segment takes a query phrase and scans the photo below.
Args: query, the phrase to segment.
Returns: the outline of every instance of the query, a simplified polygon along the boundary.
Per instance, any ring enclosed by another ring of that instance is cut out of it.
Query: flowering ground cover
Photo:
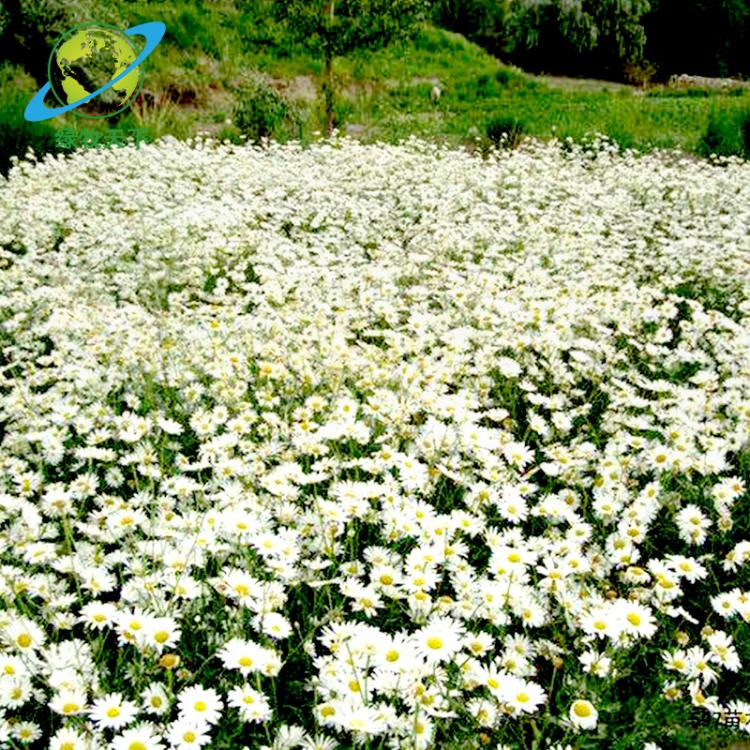
[[[747,485],[750,468],[750,164],[688,160],[675,154],[623,155],[603,142],[586,147],[531,143],[486,159],[420,142],[365,146],[344,139],[304,149],[293,145],[253,148],[166,139],[158,143],[18,164],[0,187],[0,745],[58,750],[232,748],[663,748],[704,748],[750,732],[750,681],[743,670],[750,658],[750,526]]]

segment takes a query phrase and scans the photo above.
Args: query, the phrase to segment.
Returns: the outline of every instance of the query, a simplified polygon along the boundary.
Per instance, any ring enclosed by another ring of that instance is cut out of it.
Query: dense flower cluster
[[[728,706],[750,732],[750,699],[738,677],[750,625],[750,536],[745,478],[750,461],[750,166],[682,160],[671,154],[619,155],[605,143],[586,148],[532,144],[485,159],[423,143],[364,146],[343,139],[305,149],[294,145],[255,148],[167,141],[20,163],[0,188],[0,740],[56,750],[270,747],[332,750],[336,747],[442,748],[479,735],[503,749],[543,731],[563,746],[607,729],[622,690],[649,684],[648,700],[680,701],[717,715]]]

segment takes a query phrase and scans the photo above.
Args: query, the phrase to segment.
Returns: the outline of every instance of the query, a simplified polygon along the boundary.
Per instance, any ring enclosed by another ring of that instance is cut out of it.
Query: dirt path
[[[593,79],[571,78],[555,76],[538,75],[540,76],[531,76],[533,79],[550,87],[573,91],[582,91],[589,92],[608,91],[612,92],[623,91],[629,91],[633,92],[637,90],[634,86],[615,82]]]

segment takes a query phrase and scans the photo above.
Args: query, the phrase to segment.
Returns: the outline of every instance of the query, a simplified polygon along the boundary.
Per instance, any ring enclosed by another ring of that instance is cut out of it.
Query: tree
[[[648,41],[646,55],[659,66],[662,78],[668,78],[670,74],[683,73],[711,76],[722,76],[750,75],[750,2],[746,0],[653,0],[652,9],[645,20]]]
[[[35,79],[40,86],[48,80],[47,66],[52,44],[56,36],[65,30],[69,17],[62,2],[42,0],[35,2],[22,2],[22,0],[6,0],[2,5],[0,25],[0,47],[3,51],[3,57],[14,64],[22,65]]]
[[[522,60],[528,59],[533,67],[557,68],[572,65],[571,73],[620,77],[626,64],[641,62],[646,40],[643,18],[650,8],[650,0],[522,0],[515,3],[507,22],[511,47]]]
[[[396,39],[408,36],[424,16],[430,5],[430,0],[287,0],[275,4],[278,18],[286,21],[293,36],[316,54],[322,55],[324,62],[323,92],[326,116],[326,128],[329,136],[335,127],[333,67],[334,58],[359,49],[375,50],[384,47]]]
[[[506,47],[507,23],[510,16],[510,0],[435,0],[433,20],[436,24],[461,34],[482,46],[494,55],[503,56],[507,51]]]
[[[437,22],[462,33],[481,44],[495,54],[531,70],[577,75],[607,75],[619,77],[627,64],[640,62],[646,40],[643,20],[650,7],[650,0],[438,0],[435,17]]]

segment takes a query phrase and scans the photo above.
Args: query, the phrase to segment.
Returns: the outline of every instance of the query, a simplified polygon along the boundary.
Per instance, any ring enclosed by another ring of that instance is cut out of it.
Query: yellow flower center
[[[114,718],[120,715],[120,709],[117,707],[112,707],[107,710],[106,715],[110,718]]]
[[[575,715],[582,718],[586,718],[592,715],[592,710],[590,705],[586,702],[581,701],[577,701],[573,707],[573,711]]]
[[[427,645],[430,649],[437,650],[441,649],[443,645],[443,641],[438,637],[432,637],[427,640]]]
[[[19,635],[16,642],[22,648],[27,648],[31,645],[32,639],[28,634],[24,633]]]
[[[207,707],[204,701],[198,701],[194,704],[194,708],[196,711],[203,712],[205,711]]]
[[[176,654],[165,654],[160,661],[160,666],[168,669],[174,667],[178,664],[179,658]]]
[[[627,615],[627,619],[630,624],[637,627],[641,624],[641,617],[636,613],[632,612]]]

